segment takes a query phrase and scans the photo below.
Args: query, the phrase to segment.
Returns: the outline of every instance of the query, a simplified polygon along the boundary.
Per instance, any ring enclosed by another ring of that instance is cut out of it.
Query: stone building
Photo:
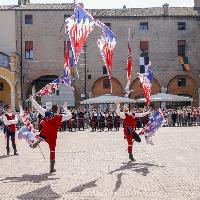
[[[166,4],[159,8],[135,8],[109,9],[94,9],[89,11],[92,15],[108,25],[117,36],[117,43],[114,51],[113,64],[113,76],[112,80],[113,88],[113,94],[123,96],[126,82],[127,44],[128,30],[129,26],[131,30],[131,45],[133,49],[133,67],[131,87],[134,91],[131,95],[131,98],[139,98],[143,93],[137,78],[137,72],[140,72],[139,59],[144,49],[148,53],[154,74],[154,78],[152,90],[152,95],[161,91],[161,90],[171,94],[175,94],[191,96],[194,100],[193,105],[199,105],[200,71],[199,63],[200,61],[199,45],[200,47],[200,36],[199,38],[200,27],[198,10],[191,7],[184,8],[178,7],[176,8],[170,7]],[[33,94],[48,82],[59,76],[63,73],[64,47],[64,27],[63,29],[64,18],[73,14],[73,4],[28,4],[15,7],[16,16],[17,46],[17,53],[21,56],[23,76],[23,99],[27,98],[31,94]],[[75,90],[75,102],[78,103],[85,98],[84,94],[86,90],[86,98],[100,95],[111,92],[109,82],[103,62],[96,44],[97,37],[101,34],[97,27],[90,35],[80,58],[78,69],[79,73],[79,78],[73,83]],[[183,66],[179,64],[179,59],[180,53],[187,57],[190,65],[190,70],[187,72]],[[195,6],[199,8],[199,1],[195,0]]]
[[[19,104],[19,102],[21,99],[21,71],[19,55],[17,52],[16,31],[16,26],[15,7],[11,6],[3,6],[1,7],[0,8],[0,25],[1,29],[0,34],[0,106],[6,105],[7,104],[11,104],[15,109],[15,106]]]

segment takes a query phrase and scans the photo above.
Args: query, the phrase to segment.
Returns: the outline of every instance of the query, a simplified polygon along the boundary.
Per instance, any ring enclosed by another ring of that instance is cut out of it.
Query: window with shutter
[[[33,41],[25,41],[25,58],[28,59],[33,59]]]

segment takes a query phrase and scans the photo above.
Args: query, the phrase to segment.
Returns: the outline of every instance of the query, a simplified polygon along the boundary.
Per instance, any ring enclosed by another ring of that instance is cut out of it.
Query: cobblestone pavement
[[[154,137],[155,146],[145,144],[143,137],[141,144],[135,144],[134,151],[135,162],[129,162],[128,157],[126,141],[124,140],[122,131],[116,132],[96,132],[84,131],[69,133],[71,132],[60,133],[57,144],[56,163],[57,172],[54,174],[49,174],[49,152],[47,144],[43,141],[41,148],[45,155],[46,159],[43,158],[38,148],[32,149],[23,141],[17,141],[19,156],[5,156],[5,144],[4,135],[0,133],[0,200],[10,200],[14,199],[33,200],[52,200],[56,199],[77,200],[145,200],[143,199],[152,200],[187,200],[191,199],[195,200],[200,199],[200,127],[189,127],[175,128],[163,128],[158,131]]]

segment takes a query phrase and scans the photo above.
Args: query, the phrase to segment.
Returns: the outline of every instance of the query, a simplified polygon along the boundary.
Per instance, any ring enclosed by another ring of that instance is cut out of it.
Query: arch
[[[105,84],[106,86],[105,82],[107,82],[108,85],[107,86],[109,85],[109,78],[108,76],[104,76],[98,79],[93,83],[92,89],[91,93],[92,91],[92,97],[100,96],[105,94],[109,94],[110,92],[110,87],[104,88]],[[120,81],[113,77],[112,78],[112,94],[118,96],[122,96],[124,95],[123,88],[120,82]]]
[[[134,91],[130,93],[130,98],[131,98],[135,99],[143,96],[143,90],[139,80],[139,78],[135,78],[137,79],[133,80],[132,84],[131,82],[130,90],[132,90]],[[151,94],[155,94],[160,92],[161,91],[161,87],[157,79],[154,78],[152,83]]]
[[[198,105],[198,90],[196,82],[193,78],[187,75],[178,75],[174,77],[169,81],[167,88],[167,93],[172,94],[183,95],[190,96],[192,97],[194,101],[193,100],[193,105],[196,106]],[[185,79],[185,86],[182,86],[178,85],[178,81]]]
[[[0,75],[0,82],[4,83],[3,84],[4,90],[2,91],[0,91],[0,104],[2,104],[1,106],[8,104],[12,104],[13,108],[15,105],[14,103],[16,102],[12,102],[13,99],[11,98],[14,94],[13,88],[11,83],[10,80],[5,77]]]

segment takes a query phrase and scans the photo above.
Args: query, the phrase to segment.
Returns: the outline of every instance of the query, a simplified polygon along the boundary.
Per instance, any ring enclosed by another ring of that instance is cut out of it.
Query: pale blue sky
[[[125,6],[126,4],[127,8],[141,7],[161,7],[164,3],[168,3],[171,7],[193,7],[194,3],[194,0],[77,0],[78,3],[83,2],[86,8],[122,8],[124,4]],[[32,4],[33,3],[71,3],[74,1],[72,0],[30,0]],[[17,4],[18,0],[0,0],[0,5],[10,5]]]

